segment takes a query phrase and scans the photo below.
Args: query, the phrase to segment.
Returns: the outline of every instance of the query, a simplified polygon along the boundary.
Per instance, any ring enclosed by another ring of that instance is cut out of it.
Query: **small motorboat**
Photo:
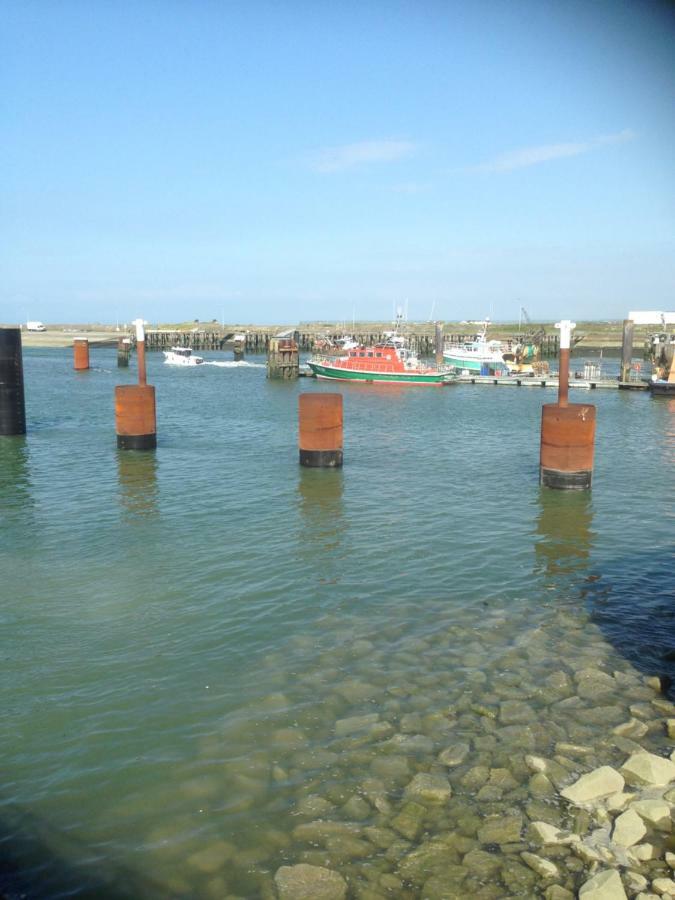
[[[193,355],[191,348],[185,347],[172,347],[170,350],[164,351],[165,363],[170,365],[191,366],[202,364],[204,363],[204,358]]]

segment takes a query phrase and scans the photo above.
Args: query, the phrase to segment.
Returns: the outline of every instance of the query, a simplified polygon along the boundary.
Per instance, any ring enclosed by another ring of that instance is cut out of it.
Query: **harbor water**
[[[158,448],[146,453],[116,450],[113,388],[136,380],[135,366],[117,370],[114,348],[92,349],[90,372],[74,373],[71,350],[24,350],[28,435],[0,440],[1,701],[0,894],[33,898],[100,897],[275,898],[278,868],[302,863],[329,868],[346,880],[349,898],[541,897],[552,880],[575,892],[588,875],[588,864],[565,848],[554,860],[559,876],[547,879],[520,860],[530,820],[572,828],[575,814],[555,791],[533,785],[525,755],[566,758],[569,780],[599,765],[621,766],[628,744],[614,729],[642,712],[641,747],[664,757],[671,750],[663,725],[674,664],[673,533],[675,403],[640,392],[570,390],[570,400],[598,406],[593,492],[555,492],[538,487],[541,403],[555,401],[555,390],[454,385],[442,388],[268,381],[261,356],[234,365],[228,353],[209,354],[215,365],[169,367],[159,354],[148,354],[148,381],[157,387]],[[307,471],[298,466],[297,408],[300,391],[338,391],[344,393],[344,469]],[[410,788],[418,775],[432,776],[426,794]],[[499,822],[512,832],[487,838],[485,828]],[[585,671],[603,690],[583,690]],[[431,797],[445,779],[447,794]]]

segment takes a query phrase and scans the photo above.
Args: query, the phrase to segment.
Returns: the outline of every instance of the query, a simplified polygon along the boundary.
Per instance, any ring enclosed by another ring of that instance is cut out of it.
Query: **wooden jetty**
[[[219,328],[206,328],[187,330],[147,330],[146,335],[146,349],[158,351],[167,350],[174,346],[191,348],[200,351],[235,350],[236,336],[243,332]],[[435,355],[437,348],[436,343],[438,339],[434,322],[427,325],[413,327],[406,335],[411,349],[421,358]],[[279,335],[281,328],[249,328],[245,333],[244,353],[249,354],[268,354],[271,340]],[[316,349],[318,339],[334,342],[344,336],[343,332],[332,330],[306,329],[300,328],[293,331],[293,337],[300,351],[308,352]],[[386,329],[358,329],[349,333],[352,338],[365,346],[371,346],[387,339]],[[556,357],[558,350],[558,334],[550,334],[543,337],[541,343],[541,357]],[[472,333],[447,333],[443,335],[444,340],[454,343],[462,343],[473,340],[476,335]],[[503,342],[508,346],[517,342],[519,336],[513,335],[511,339],[507,339]]]

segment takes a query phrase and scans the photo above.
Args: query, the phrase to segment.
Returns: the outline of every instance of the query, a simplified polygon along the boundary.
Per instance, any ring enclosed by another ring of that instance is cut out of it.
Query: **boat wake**
[[[206,365],[224,368],[266,368],[265,364],[257,363],[252,363],[245,361],[211,361],[205,360],[203,365]]]

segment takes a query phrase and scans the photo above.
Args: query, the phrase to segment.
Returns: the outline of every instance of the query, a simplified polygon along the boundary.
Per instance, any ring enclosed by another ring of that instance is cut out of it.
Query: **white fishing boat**
[[[192,354],[192,349],[187,347],[173,347],[169,350],[163,351],[166,364],[182,366],[192,366],[204,363],[204,358]]]
[[[474,374],[499,374],[502,370],[506,374],[507,368],[504,358],[504,348],[500,340],[487,340],[487,331],[491,320],[487,319],[482,323],[482,330],[471,339],[460,343],[449,343],[444,346],[443,353],[443,363],[459,371],[467,371]]]

